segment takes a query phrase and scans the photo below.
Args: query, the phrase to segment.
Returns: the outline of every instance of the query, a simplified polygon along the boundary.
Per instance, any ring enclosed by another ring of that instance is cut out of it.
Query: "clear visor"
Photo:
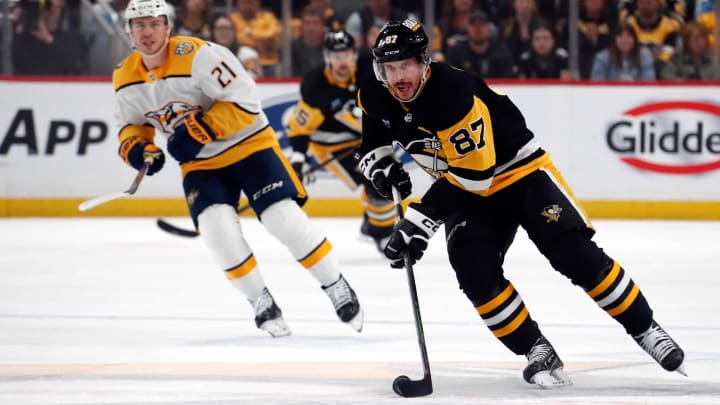
[[[386,85],[387,85],[387,77],[383,68],[383,64],[373,60],[373,68],[376,79]]]
[[[430,60],[423,58],[423,63],[418,63],[414,57],[398,61],[378,62],[373,59],[373,69],[377,80],[384,83],[388,83],[388,74],[396,78],[400,77],[405,78],[410,78],[424,75],[429,65]]]

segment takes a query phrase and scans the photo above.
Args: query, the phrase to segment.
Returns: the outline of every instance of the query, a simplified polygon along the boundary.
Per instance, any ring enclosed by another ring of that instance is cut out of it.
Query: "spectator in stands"
[[[515,61],[519,61],[521,54],[531,49],[531,35],[530,37],[531,27],[539,17],[538,17],[536,0],[513,0],[513,12],[512,16],[503,21],[500,32],[502,41],[509,47]]]
[[[668,13],[662,0],[635,0],[635,9],[627,18],[624,22],[631,26],[635,32],[639,43],[643,46],[648,48],[652,53],[654,58],[656,73],[660,70],[663,64],[668,61],[675,51],[679,41],[682,28],[682,21],[678,17],[676,13]]]
[[[493,37],[491,23],[486,13],[482,10],[476,9],[470,14],[467,35],[467,40],[459,42],[455,45],[449,47],[445,55],[447,63],[464,70],[478,75],[483,78],[515,78],[514,62],[507,46]]]
[[[615,24],[616,18],[610,10],[608,4],[608,0],[582,0],[579,20],[577,26],[579,43],[578,48],[579,54],[578,58],[580,79],[589,79],[595,54],[604,49],[609,45],[612,39],[612,28]]]
[[[295,17],[291,19],[292,40],[299,39],[302,35],[302,11],[308,7],[320,7],[323,11],[323,17],[325,25],[327,31],[338,31],[344,29],[344,22],[337,15],[332,5],[332,0],[310,0],[300,11],[300,18]]]
[[[324,63],[323,54],[323,43],[325,32],[325,16],[324,9],[320,7],[309,5],[302,11],[302,36],[292,42],[292,64],[291,75],[297,77],[302,77],[311,69]]]
[[[212,9],[212,5],[211,0],[182,0],[181,4],[177,13],[174,25],[175,35],[189,36],[201,38],[206,40],[210,38],[211,34],[210,22]]]
[[[371,25],[383,25],[390,20],[399,21],[404,19],[410,15],[406,10],[391,5],[391,0],[366,0],[364,6],[350,14],[347,19],[345,24],[345,28],[355,39],[356,46],[371,46],[374,44],[366,44],[364,41],[367,31]]]
[[[557,46],[554,35],[552,25],[547,21],[540,19],[535,22],[531,30],[531,49],[522,54],[518,63],[518,78],[525,79],[557,79],[566,80],[570,79],[570,73],[568,67],[568,52],[563,48]]]
[[[665,9],[666,13],[683,22],[693,14],[695,0],[661,0],[661,3]],[[613,2],[617,4],[619,21],[623,22],[627,20],[628,16],[635,12],[637,5],[637,0],[618,0]],[[690,11],[688,14],[688,4]]]
[[[676,52],[664,67],[661,72],[660,78],[670,80],[720,80],[720,76],[716,74],[712,61],[712,51],[709,46],[708,32],[704,26],[697,22],[691,21],[686,24],[684,28],[683,41],[683,48],[681,52]]]
[[[715,45],[716,6],[715,0],[699,0],[696,6],[695,13],[695,17],[696,21],[703,25],[709,34],[709,46],[712,50]]]
[[[260,55],[259,59],[262,70],[263,77],[274,77],[278,76],[279,64],[280,57],[279,52],[279,48],[281,40],[282,28],[281,24],[277,17],[270,11],[260,10],[260,0],[236,0],[236,6],[237,10],[230,15],[235,25],[237,32],[238,43],[256,49]]]
[[[439,25],[444,38],[442,50],[445,54],[449,48],[456,45],[461,42],[467,41],[468,37],[467,33],[470,22],[470,15],[475,7],[475,0],[449,0],[444,3]]]
[[[87,9],[83,9],[82,33],[88,48],[88,60],[87,73],[91,75],[111,75],[113,70],[120,61],[124,59],[131,50],[132,46],[128,37],[125,33],[125,21],[123,13],[127,6],[129,0],[111,0],[106,3],[96,2]]]
[[[382,25],[372,24],[368,29],[366,33],[364,43],[367,44],[371,44],[368,46],[361,46],[358,50],[358,58],[360,61],[369,62],[371,67],[372,59],[372,47],[376,40],[377,36],[383,27]],[[358,66],[365,66],[365,63],[360,63],[359,61]]]
[[[247,46],[241,46],[237,41],[237,33],[232,19],[226,14],[218,14],[212,20],[210,26],[210,41],[226,47],[237,56],[243,66],[254,79],[262,76],[262,72],[258,59],[259,55],[255,49]]]
[[[21,75],[78,75],[87,73],[87,47],[81,32],[78,27],[79,23],[70,21],[70,12],[66,7],[65,0],[50,0],[46,2],[28,2],[24,6],[12,43],[11,53],[14,73]]]
[[[563,48],[567,48],[568,32],[568,21],[569,9],[568,0],[537,0],[537,7],[538,15],[548,22],[552,30],[556,45]]]
[[[635,32],[631,27],[622,24],[613,31],[613,39],[607,49],[598,52],[595,57],[591,74],[591,80],[608,80],[629,81],[656,80],[653,57],[651,51],[640,45]]]

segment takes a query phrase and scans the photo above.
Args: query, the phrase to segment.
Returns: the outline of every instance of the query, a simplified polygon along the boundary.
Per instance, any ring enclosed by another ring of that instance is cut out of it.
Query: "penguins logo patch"
[[[545,217],[547,218],[547,223],[548,223],[552,221],[554,222],[558,222],[562,209],[559,205],[555,204],[553,204],[544,208],[541,214]]]

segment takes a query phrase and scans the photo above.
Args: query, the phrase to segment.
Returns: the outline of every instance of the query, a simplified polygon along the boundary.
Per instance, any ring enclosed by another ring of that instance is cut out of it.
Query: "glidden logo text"
[[[720,106],[710,103],[686,101],[667,101],[642,105],[623,112],[623,116],[627,118],[610,123],[606,133],[606,141],[609,148],[621,155],[621,160],[625,163],[642,170],[670,174],[697,174],[711,171],[720,168]]]

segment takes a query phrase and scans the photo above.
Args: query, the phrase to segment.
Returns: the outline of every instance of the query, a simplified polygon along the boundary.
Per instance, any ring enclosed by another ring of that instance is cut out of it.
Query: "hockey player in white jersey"
[[[339,318],[360,332],[363,324],[363,313],[355,293],[340,272],[337,259],[330,243],[310,222],[300,206],[308,199],[304,188],[281,151],[275,134],[262,110],[254,82],[237,59],[227,48],[192,37],[170,36],[172,28],[168,6],[164,0],[131,0],[125,14],[127,31],[136,49],[114,70],[115,110],[119,131],[119,153],[125,162],[139,170],[147,158],[153,158],[148,175],[158,172],[164,166],[164,152],[154,144],[155,134],[167,137],[167,152],[180,164],[185,194],[191,216],[203,240],[232,285],[243,293],[254,308],[256,326],[275,337],[289,335],[290,331],[278,306],[267,288],[253,253],[246,241],[236,213],[241,191],[248,196],[250,204],[266,229],[289,249],[294,258],[316,278],[331,301]]]

